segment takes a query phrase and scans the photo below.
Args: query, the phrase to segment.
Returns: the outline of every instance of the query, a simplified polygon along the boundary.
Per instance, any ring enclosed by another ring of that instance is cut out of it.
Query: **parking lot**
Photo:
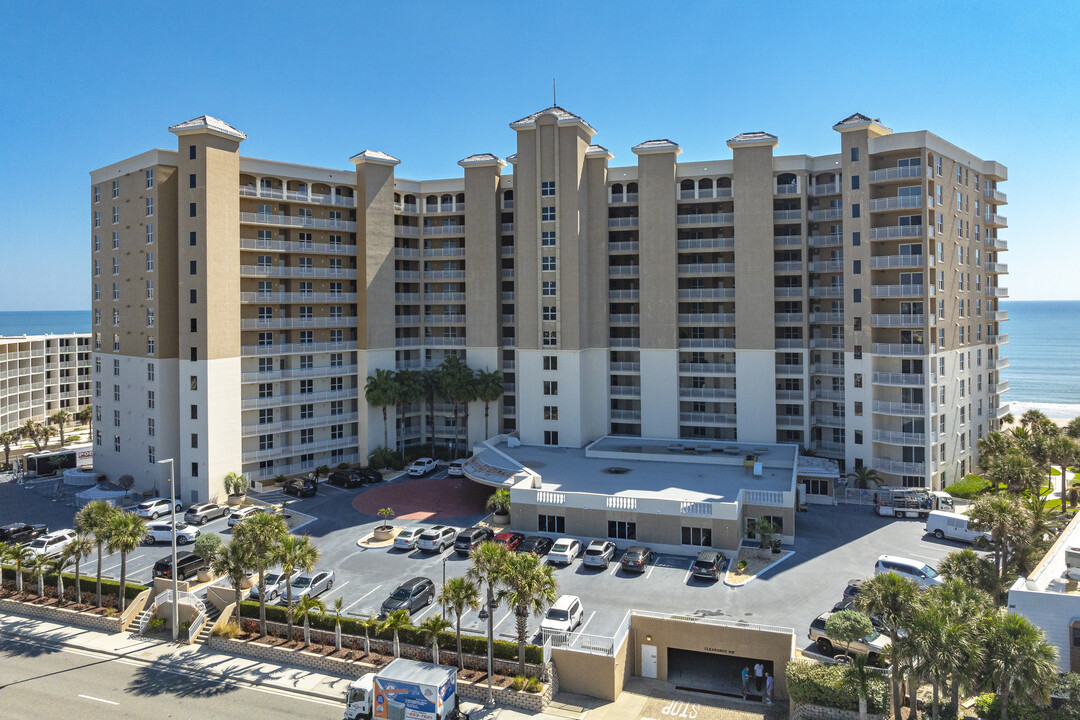
[[[795,554],[740,589],[694,579],[689,571],[695,553],[689,549],[686,555],[659,555],[643,574],[626,573],[614,562],[606,571],[583,568],[580,558],[568,566],[555,568],[560,593],[580,596],[585,612],[581,632],[612,636],[629,608],[712,617],[794,628],[799,648],[811,646],[806,637],[809,621],[839,600],[849,579],[869,576],[879,554],[894,554],[921,560],[933,566],[961,545],[923,535],[923,521],[877,517],[869,506],[813,506],[796,517]],[[461,486],[469,481],[447,479],[443,470],[423,480],[400,478],[384,484],[345,490],[321,482],[316,497],[298,499],[271,492],[259,498],[273,504],[287,498],[288,506],[316,518],[299,531],[309,535],[322,552],[318,568],[336,571],[334,587],[320,597],[328,606],[340,595],[350,616],[377,615],[382,602],[398,584],[416,576],[429,577],[438,587],[445,579],[465,574],[469,561],[450,550],[440,554],[356,546],[358,541],[382,522],[359,497],[368,492],[381,503],[399,497],[402,509],[432,504],[433,512],[414,511],[392,521],[398,526],[448,524],[461,529],[486,517],[481,503],[488,490]],[[54,503],[34,490],[9,484],[0,485],[0,522],[47,522],[52,530],[70,526],[74,509]],[[129,579],[149,583],[153,562],[170,554],[167,544],[140,548],[128,557]],[[509,609],[500,606],[494,613],[496,635],[511,638],[515,622]],[[481,634],[486,626],[473,611],[463,617],[463,629]],[[217,532],[227,542],[231,535],[223,518],[203,526],[203,532]],[[105,575],[119,576],[119,555],[105,557]],[[412,616],[417,623],[439,609],[436,603]],[[530,619],[530,634],[538,631],[540,618]],[[618,558],[629,543],[620,540]],[[92,572],[92,557],[84,566]]]

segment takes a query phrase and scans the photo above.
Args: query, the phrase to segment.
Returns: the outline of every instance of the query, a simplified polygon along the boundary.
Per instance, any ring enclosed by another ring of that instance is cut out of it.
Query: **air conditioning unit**
[[[1076,580],[1080,580],[1080,547],[1070,547],[1065,549],[1065,555],[1066,573],[1069,578]]]

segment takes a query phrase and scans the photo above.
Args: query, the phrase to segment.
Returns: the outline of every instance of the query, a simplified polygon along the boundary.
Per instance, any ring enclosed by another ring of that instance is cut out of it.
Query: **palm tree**
[[[64,586],[63,585],[63,572],[72,564],[73,556],[69,553],[70,547],[70,543],[61,553],[48,559],[46,566],[49,571],[55,573],[56,577],[57,604],[59,606],[63,605]]]
[[[1001,720],[1007,720],[1011,693],[1020,693],[1040,706],[1049,703],[1049,692],[1057,677],[1057,650],[1046,641],[1042,631],[1022,616],[1012,613],[997,613],[988,626],[989,633],[986,645],[986,661],[987,681],[992,684],[1000,699]]]
[[[296,571],[311,572],[320,556],[320,550],[311,543],[310,537],[286,534],[279,540],[273,560],[281,566],[283,579],[286,585],[287,608],[292,608],[292,576]],[[293,617],[291,613],[287,617],[287,638],[292,641],[293,635]]]
[[[485,435],[485,439],[490,437],[489,418],[489,412],[490,404],[499,400],[504,392],[503,379],[501,373],[497,370],[485,370],[478,371],[476,378],[476,395],[478,400],[484,403]]]
[[[303,634],[305,647],[310,646],[310,615],[314,613],[316,616],[320,617],[325,614],[326,608],[325,604],[319,599],[310,595],[305,595],[296,605],[291,607],[289,614],[290,628],[290,640],[291,638],[291,628],[292,622],[296,619],[303,618]]]
[[[45,572],[49,567],[52,561],[49,557],[43,554],[36,554],[31,560],[30,564],[31,572],[31,576],[37,583],[37,593],[38,597],[44,597],[44,576]]]
[[[923,667],[932,685],[932,720],[940,720],[940,690],[948,687],[949,678],[961,670],[968,658],[972,647],[976,645],[976,639],[970,632],[968,622],[964,619],[951,616],[946,607],[932,596],[914,615],[909,638],[914,644],[919,666]]]
[[[859,714],[860,720],[865,720],[867,716],[867,701],[869,693],[871,675],[870,670],[869,656],[861,652],[852,658],[844,669],[844,677],[855,689],[859,699]]]
[[[957,581],[972,589],[984,593],[996,601],[1006,589],[998,585],[993,561],[979,555],[973,550],[969,548],[949,553],[937,566],[938,573],[947,581]]]
[[[395,659],[400,657],[400,649],[399,634],[400,630],[412,628],[412,626],[408,610],[403,609],[389,613],[384,620],[378,624],[378,631],[383,632],[388,630],[393,632],[393,651]]]
[[[0,443],[3,447],[4,455],[4,465],[6,466],[10,465],[10,452],[12,445],[17,443],[21,436],[17,431],[7,431],[0,434]]]
[[[558,584],[554,576],[554,566],[541,563],[540,557],[533,553],[510,553],[499,574],[499,581],[503,588],[498,594],[499,601],[505,601],[509,607],[513,608],[515,615],[518,646],[519,674],[525,675],[525,647],[528,639],[527,632],[530,615],[542,616],[550,605],[556,601]]]
[[[42,440],[47,440],[48,435],[42,436],[43,426],[38,422],[28,418],[20,429],[20,433],[23,438],[31,440],[34,444],[37,451],[41,452],[43,448]]]
[[[8,560],[14,546],[5,542],[0,542],[0,587],[3,583],[3,573],[4,565]]]
[[[460,426],[458,422],[461,406],[465,405],[467,414],[467,406],[473,395],[474,376],[472,370],[466,366],[462,360],[454,354],[445,358],[438,368],[438,382],[440,394],[452,403],[453,407],[455,436],[455,446],[460,436]],[[456,449],[454,455],[458,455]]]
[[[962,683],[972,688],[977,685],[976,674],[981,670],[983,649],[980,639],[986,635],[984,629],[989,615],[994,607],[989,595],[960,580],[948,580],[941,585],[931,590],[930,604],[940,609],[953,625],[957,625],[964,631],[955,637],[955,642],[962,647],[964,652],[959,656],[949,653],[944,659],[946,665],[945,674],[950,680],[950,707],[955,718],[959,707],[959,690]]]
[[[987,463],[986,475],[995,481],[995,485],[999,483],[1005,484],[1009,491],[1016,495],[1028,490],[1036,493],[1041,485],[1042,473],[1039,467],[1029,454],[1031,452],[1042,452],[1041,448],[1043,441],[1028,441],[1024,440],[1009,448],[1004,454],[995,457]]]
[[[880,486],[882,482],[880,477],[876,471],[865,466],[861,466],[844,476],[851,479],[854,487],[859,488],[869,488],[871,481],[876,486]]]
[[[228,578],[235,592],[235,603],[234,618],[239,626],[239,616],[240,606],[243,598],[242,587],[244,580],[255,565],[248,544],[234,540],[232,543],[219,545],[215,550],[210,560],[211,572],[218,576],[223,576]]]
[[[420,375],[416,372],[408,369],[404,369],[395,373],[394,380],[396,388],[397,415],[402,428],[398,435],[401,452],[404,457],[405,438],[404,433],[404,421],[406,414],[406,406],[420,400],[423,396],[424,389]]]
[[[992,462],[997,458],[1005,454],[1011,446],[1011,437],[1007,434],[996,431],[987,434],[982,438],[978,440],[979,458],[979,466],[985,473],[990,466]]]
[[[147,529],[145,520],[131,513],[119,512],[110,519],[106,532],[107,543],[110,552],[119,552],[121,556],[120,585],[118,591],[118,604],[119,610],[122,614],[126,606],[127,554],[137,549],[147,535]]]
[[[433,369],[424,369],[417,373],[421,382],[422,390],[422,396],[426,405],[426,415],[429,439],[432,449],[432,454],[434,454],[435,442],[435,403],[436,397],[439,393],[439,374],[437,370]]]
[[[996,587],[1001,587],[1009,565],[1011,549],[1018,537],[1027,530],[1031,520],[1029,511],[1014,497],[1009,495],[982,496],[976,500],[969,511],[970,523],[974,529],[989,532],[994,544],[993,550]]]
[[[440,661],[439,656],[438,634],[454,626],[439,613],[435,613],[420,624],[419,628],[426,640],[430,642],[432,646],[432,662],[437,665]]]
[[[444,608],[453,612],[455,619],[455,628],[457,644],[458,669],[463,669],[463,664],[461,638],[461,619],[466,610],[477,610],[480,606],[480,597],[478,587],[466,577],[450,578],[442,587],[439,596],[439,602]]]
[[[1075,440],[1080,440],[1080,417],[1076,417],[1068,423],[1064,429],[1064,433],[1069,437]]]
[[[1030,432],[1035,433],[1040,432],[1043,426],[1042,421],[1047,420],[1047,416],[1042,412],[1036,409],[1029,409],[1021,416],[1019,422],[1022,427]]]
[[[16,578],[16,586],[17,592],[22,593],[24,580],[23,573],[25,567],[32,562],[36,556],[29,548],[24,545],[15,544],[9,551],[8,558],[14,567]]]
[[[88,405],[75,412],[75,420],[80,425],[87,425],[92,434],[93,427],[93,411],[92,406]]]
[[[277,514],[263,513],[256,513],[239,522],[233,529],[233,544],[241,543],[250,556],[252,568],[258,573],[260,636],[266,636],[266,624],[265,601],[266,596],[265,575],[267,568],[273,565],[279,543],[289,533],[284,518]]]
[[[74,564],[75,576],[74,594],[75,594],[74,602],[80,605],[82,600],[81,579],[81,564],[84,559],[94,552],[94,543],[92,539],[84,535],[79,535],[65,548],[65,552],[69,555]]]
[[[378,629],[381,624],[377,617],[372,616],[365,619],[360,620],[359,623],[362,627],[364,631],[365,651],[365,656],[370,656],[371,652],[370,645],[370,631],[373,630],[378,631]]]
[[[48,423],[57,426],[58,430],[60,446],[62,449],[65,445],[64,430],[65,426],[71,422],[73,418],[70,413],[64,410],[59,410],[48,418]]]
[[[343,598],[339,596],[335,600],[332,607],[334,612],[335,620],[335,648],[338,652],[342,649],[341,622],[344,606]]]
[[[918,587],[914,581],[904,578],[893,572],[876,575],[863,583],[856,601],[858,609],[878,618],[884,625],[890,637],[891,645],[895,647],[899,642],[902,630],[907,628],[910,616],[916,602]],[[894,652],[890,653],[892,702],[895,720],[900,720],[900,710],[901,704],[899,680],[900,675],[899,658]]]
[[[502,571],[510,554],[506,547],[489,541],[481,543],[470,555],[470,566],[466,573],[466,577],[472,582],[486,586],[488,620],[487,624],[488,636],[487,658],[488,662],[488,703],[493,700],[491,681],[493,666],[493,611],[495,607],[495,588],[500,579]]]
[[[380,368],[375,370],[375,376],[368,376],[365,386],[365,397],[369,407],[381,408],[384,422],[384,446],[389,448],[388,439],[388,421],[386,407],[397,404],[397,390],[394,380],[394,371]]]
[[[87,503],[75,516],[75,528],[80,534],[92,537],[97,549],[96,578],[96,603],[99,608],[102,604],[102,570],[103,550],[107,541],[108,527],[113,518],[117,513],[122,512],[109,503],[103,500],[97,500]]]
[[[1048,444],[1047,452],[1050,463],[1058,465],[1060,469],[1061,479],[1061,504],[1060,511],[1062,515],[1066,512],[1067,492],[1067,467],[1077,462],[1080,457],[1080,443],[1065,435],[1059,435],[1052,438]]]

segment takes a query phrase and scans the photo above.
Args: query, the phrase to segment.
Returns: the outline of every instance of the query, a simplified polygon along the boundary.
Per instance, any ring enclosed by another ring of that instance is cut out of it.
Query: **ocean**
[[[1067,419],[1080,416],[1080,301],[1002,301],[999,306],[1011,316],[1002,330],[1010,336],[1001,353],[1009,358],[1010,366],[1002,374],[1012,389],[1002,397],[1018,415],[1030,407],[1038,407],[1052,417]],[[88,310],[63,311],[0,312],[0,336],[53,333],[90,332],[91,318]]]

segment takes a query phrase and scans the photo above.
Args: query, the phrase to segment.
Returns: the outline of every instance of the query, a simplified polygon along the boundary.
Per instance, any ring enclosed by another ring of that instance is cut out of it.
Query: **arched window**
[[[709,198],[713,197],[713,180],[710,178],[704,178],[698,181],[698,198]]]
[[[463,205],[465,202],[465,197],[464,193],[459,193],[456,197],[456,202],[459,204]]]
[[[425,203],[427,210],[438,210],[438,197],[434,195],[430,195],[426,197]]]
[[[616,183],[612,185],[610,190],[612,199],[616,201],[621,201],[623,198],[623,193],[624,191],[622,183]]]
[[[638,194],[638,186],[636,182],[632,182],[627,184],[626,189],[627,193],[632,194]]]

